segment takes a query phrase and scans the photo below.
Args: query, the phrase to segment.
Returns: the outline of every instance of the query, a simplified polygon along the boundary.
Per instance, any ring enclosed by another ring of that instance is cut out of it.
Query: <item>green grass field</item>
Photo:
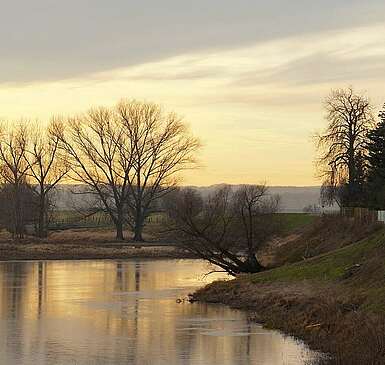
[[[107,213],[102,212],[98,212],[90,216],[87,216],[76,211],[70,210],[65,210],[63,211],[54,211],[52,214],[52,226],[58,226],[77,225],[94,227],[101,226],[112,226],[111,220]],[[276,215],[282,221],[282,226],[283,234],[285,234],[305,226],[312,223],[316,217],[312,215],[304,213],[280,213]],[[146,220],[151,224],[156,224],[161,223],[164,218],[164,214],[160,213],[154,213]]]
[[[88,227],[92,228],[99,227],[112,227],[113,225],[112,221],[110,217],[107,213],[103,212],[98,212],[94,214],[88,216],[79,212],[72,210],[65,210],[61,211],[53,211],[51,218],[51,228],[70,227]],[[149,225],[153,224],[157,224],[161,223],[165,216],[161,213],[153,213],[147,218],[147,222]]]
[[[92,215],[88,216],[76,211],[53,211],[51,219],[51,227],[74,227],[78,226],[85,227],[108,227],[113,225],[110,218],[106,213],[102,212],[98,212]]]
[[[313,215],[305,213],[280,213],[276,215],[281,219],[282,225],[282,229],[284,234],[289,233],[312,223],[318,217]]]

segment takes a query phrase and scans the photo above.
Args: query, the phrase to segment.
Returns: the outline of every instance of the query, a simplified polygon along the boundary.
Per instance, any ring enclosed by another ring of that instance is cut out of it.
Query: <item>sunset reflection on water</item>
[[[185,298],[187,294],[205,283],[225,275],[219,274],[204,276],[209,269],[205,263],[195,260],[129,260],[125,261],[94,261],[6,262],[0,263],[0,363],[10,365],[39,365],[144,364],[187,364],[228,365],[239,364],[286,365],[303,363],[314,355],[303,345],[275,331],[269,331],[256,324],[248,323],[245,313],[222,306],[183,302],[177,304],[177,298]]]

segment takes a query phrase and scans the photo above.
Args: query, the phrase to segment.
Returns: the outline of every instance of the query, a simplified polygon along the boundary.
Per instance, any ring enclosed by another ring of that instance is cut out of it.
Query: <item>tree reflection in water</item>
[[[274,331],[268,331],[253,323],[248,322],[244,313],[222,306],[184,303],[177,304],[176,299],[185,296],[196,288],[222,275],[203,277],[208,270],[205,263],[195,260],[129,260],[125,261],[78,261],[18,262],[0,263],[0,337],[0,362],[8,365],[65,364],[89,365],[94,364],[160,364],[175,365],[179,364],[242,365],[258,363],[263,365],[302,364],[313,355],[303,345]]]

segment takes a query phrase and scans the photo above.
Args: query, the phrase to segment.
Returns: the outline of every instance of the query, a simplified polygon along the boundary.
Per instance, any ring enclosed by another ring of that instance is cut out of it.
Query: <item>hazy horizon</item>
[[[266,182],[244,183],[234,183],[218,182],[220,183],[204,184],[185,184],[187,183],[178,184],[178,186],[183,187],[196,187],[200,188],[216,186],[225,185],[237,186],[238,185],[260,185],[265,183]],[[322,184],[316,185],[272,185],[266,184],[268,187],[275,188],[320,188]],[[84,183],[68,182],[62,182],[57,185],[58,186],[67,185],[85,185]]]

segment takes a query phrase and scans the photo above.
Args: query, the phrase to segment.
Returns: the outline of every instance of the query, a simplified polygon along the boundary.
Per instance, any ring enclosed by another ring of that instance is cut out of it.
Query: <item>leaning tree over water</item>
[[[243,273],[255,273],[264,269],[258,257],[259,250],[266,241],[279,232],[280,224],[276,213],[279,206],[279,197],[268,195],[268,188],[264,185],[245,185],[234,191],[230,186],[221,187],[204,199],[195,189],[180,189],[169,196],[165,203],[169,219],[167,232],[170,238],[178,242],[185,248],[205,260],[218,266],[232,275]]]

